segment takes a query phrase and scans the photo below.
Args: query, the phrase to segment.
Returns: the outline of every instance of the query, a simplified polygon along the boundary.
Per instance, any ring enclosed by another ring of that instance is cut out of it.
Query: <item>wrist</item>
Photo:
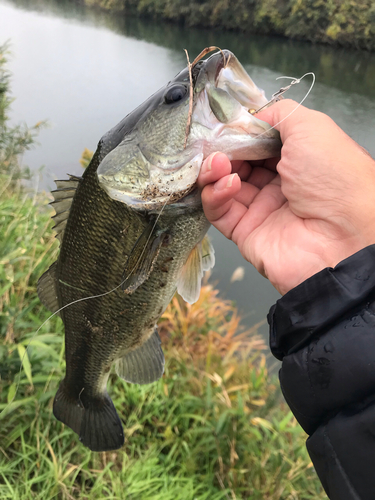
[[[362,228],[353,235],[336,241],[329,244],[323,260],[327,263],[325,267],[334,268],[341,262],[347,259],[363,249],[374,244],[375,244],[375,236],[369,231],[366,232],[365,228]]]

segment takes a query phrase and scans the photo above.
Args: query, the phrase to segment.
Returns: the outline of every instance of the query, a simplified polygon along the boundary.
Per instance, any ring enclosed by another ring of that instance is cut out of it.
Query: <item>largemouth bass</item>
[[[206,236],[209,224],[204,215],[199,194],[195,185],[203,160],[214,151],[221,150],[232,159],[265,159],[279,154],[281,145],[278,133],[248,112],[266,104],[266,99],[231,52],[223,51],[196,63],[189,74],[188,67],[102,137],[91,162],[81,178],[72,176],[67,180],[56,181],[58,190],[54,191],[55,227],[61,245],[58,259],[38,281],[38,294],[43,304],[54,312],[59,311],[65,327],[66,374],[55,396],[53,410],[55,417],[77,433],[82,443],[93,451],[115,450],[121,447],[124,441],[123,427],[107,391],[107,381],[113,363],[119,376],[130,383],[147,384],[160,378],[164,370],[164,359],[156,324],[177,290],[187,302],[193,303],[199,296],[203,272],[214,265],[214,251]],[[187,130],[189,113],[192,121]]]

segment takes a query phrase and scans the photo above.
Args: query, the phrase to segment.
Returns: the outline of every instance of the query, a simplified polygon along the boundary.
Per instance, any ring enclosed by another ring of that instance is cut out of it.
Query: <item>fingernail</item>
[[[209,155],[206,165],[206,170],[207,172],[211,170],[212,166],[212,161],[215,156],[216,156],[217,152],[213,153],[210,157]]]
[[[224,190],[232,186],[233,178],[233,177],[237,175],[238,174],[231,174],[225,181],[225,178],[222,178],[217,181],[214,185],[215,190],[218,191]]]
[[[234,177],[238,174],[231,174],[228,179],[227,182],[226,187],[228,188],[232,186],[233,181]]]

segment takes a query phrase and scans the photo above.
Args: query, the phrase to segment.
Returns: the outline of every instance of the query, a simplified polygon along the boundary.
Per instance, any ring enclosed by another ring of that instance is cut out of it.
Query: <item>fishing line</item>
[[[191,119],[193,111],[193,90],[192,69],[193,65],[190,62],[188,52],[185,48],[184,50],[186,54],[186,55],[188,67],[190,86],[189,87],[189,107],[188,116],[185,133],[184,149],[186,149],[188,138],[190,131]]]
[[[291,112],[281,120],[271,127],[273,129],[284,121],[292,115],[302,104],[306,99],[312,90],[315,83],[316,78],[314,72],[308,72],[298,79],[292,77],[286,76],[281,76],[276,78],[276,80],[283,79],[283,78],[292,80],[293,81],[289,87],[281,93],[283,93],[289,89],[292,85],[300,83],[302,79],[309,75],[312,75],[312,82],[309,89],[303,98]],[[266,106],[272,105],[276,102],[277,98],[276,99],[272,99],[264,106],[256,111],[254,115]],[[268,133],[268,130],[256,136],[259,137]]]

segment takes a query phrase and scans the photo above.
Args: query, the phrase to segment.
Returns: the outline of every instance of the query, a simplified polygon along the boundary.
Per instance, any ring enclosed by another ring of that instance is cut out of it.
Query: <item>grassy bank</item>
[[[125,427],[125,445],[120,451],[94,454],[82,446],[73,432],[52,416],[52,400],[65,370],[63,328],[60,318],[49,318],[49,313],[40,303],[36,294],[37,279],[57,257],[58,245],[51,228],[52,224],[47,195],[28,193],[19,180],[25,175],[19,163],[20,154],[32,144],[36,129],[9,128],[6,110],[10,105],[3,55],[0,62],[0,381],[0,498],[14,500],[46,499],[206,500],[247,499],[288,500],[321,499],[325,497],[305,449],[305,436],[286,406],[282,403],[276,380],[268,375],[265,360],[265,347],[254,331],[240,333],[239,318],[232,304],[223,301],[209,284],[204,286],[199,301],[191,307],[175,296],[159,324],[166,361],[165,376],[156,383],[142,387],[125,383],[113,374],[110,379],[109,391]]]
[[[191,26],[216,27],[250,33],[257,33],[279,35],[291,38],[371,50],[375,50],[375,4],[370,0],[230,0],[198,0],[187,2],[180,0],[78,0],[90,6],[97,6],[107,10],[133,14],[185,24]]]

